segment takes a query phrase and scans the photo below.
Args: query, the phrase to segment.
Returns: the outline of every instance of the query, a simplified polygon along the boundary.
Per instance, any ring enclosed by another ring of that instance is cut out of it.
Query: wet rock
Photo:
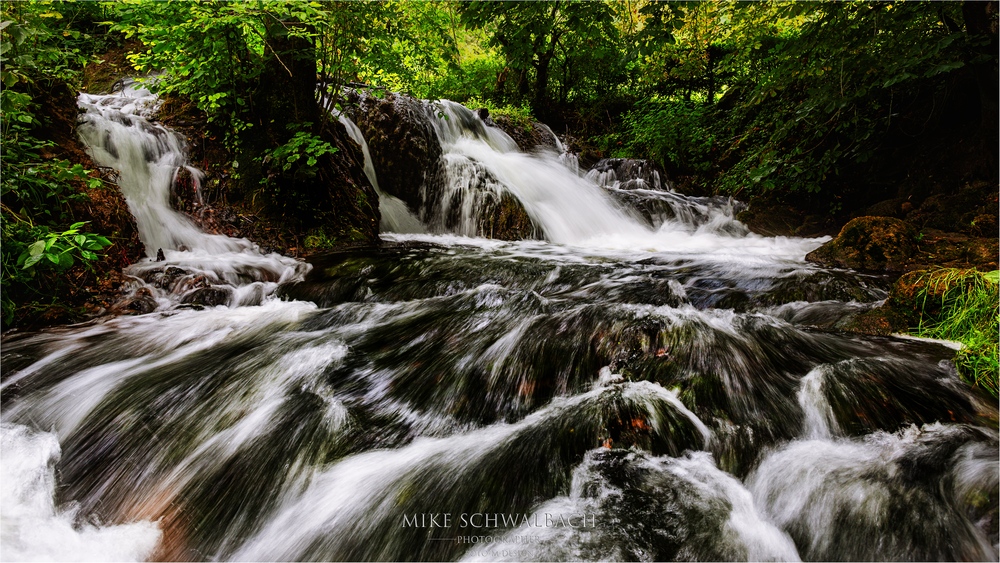
[[[150,313],[156,310],[158,304],[153,297],[151,292],[148,288],[142,287],[137,290],[131,295],[126,297],[112,306],[112,312],[127,315],[138,315]]]
[[[196,289],[187,294],[182,298],[181,302],[187,304],[210,306],[227,305],[231,299],[232,295],[232,289],[227,287],[217,286],[212,286]]]
[[[871,359],[855,359],[835,364],[830,368],[832,374],[825,378],[826,395],[839,427],[848,435],[859,436],[879,430],[894,431],[912,424],[919,425],[936,422],[958,423],[976,423],[976,410],[964,391],[952,385],[947,369],[942,367],[932,371],[916,363],[909,370],[901,370],[881,358]],[[879,401],[870,401],[869,397],[879,397]]]
[[[492,124],[503,131],[514,140],[522,152],[531,152],[540,148],[558,151],[558,146],[555,136],[547,126],[538,122],[531,122],[523,123],[504,115],[497,115],[492,118]]]
[[[673,190],[672,184],[658,167],[650,161],[638,159],[612,158],[599,160],[590,171],[599,185],[610,186],[617,182],[620,189],[640,189]]]
[[[908,203],[906,198],[894,198],[879,202],[865,209],[861,216],[875,216],[886,217],[903,218],[906,212],[904,208],[904,204]]]
[[[885,217],[860,217],[847,223],[836,238],[806,256],[807,260],[827,266],[873,271],[903,271],[908,261],[912,259],[917,251],[917,230],[910,224],[902,220]]]
[[[520,202],[515,197],[504,191],[499,201],[487,203],[481,209],[478,221],[479,232],[480,236],[504,240],[516,240],[540,238],[540,234]]]
[[[411,210],[418,214],[425,200],[422,189],[428,181],[440,174],[441,149],[439,140],[421,100],[389,92],[384,98],[367,95],[353,94],[350,99],[358,104],[349,113],[362,132],[369,147],[373,164],[382,191],[403,200]]]
[[[428,222],[432,228],[469,236],[480,236],[504,240],[515,240],[538,238],[541,234],[532,222],[523,206],[482,164],[469,159],[452,162],[445,176],[434,180],[437,187],[444,192],[429,204]]]

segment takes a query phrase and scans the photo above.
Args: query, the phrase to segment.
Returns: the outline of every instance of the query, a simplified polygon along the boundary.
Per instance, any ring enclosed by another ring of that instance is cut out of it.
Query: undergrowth
[[[998,328],[1000,324],[1000,270],[985,273],[974,270],[941,269],[927,273],[921,283],[918,301],[921,305],[921,321],[913,332],[919,336],[960,342],[963,346],[956,356],[955,361],[960,375],[971,384],[982,388],[995,398],[998,397]]]

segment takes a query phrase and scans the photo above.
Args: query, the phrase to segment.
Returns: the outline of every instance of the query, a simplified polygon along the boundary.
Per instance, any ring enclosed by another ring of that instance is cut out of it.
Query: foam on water
[[[59,443],[54,434],[33,431],[21,424],[0,424],[0,448],[3,452],[3,462],[0,466],[0,505],[2,509],[0,520],[0,534],[4,561],[144,561],[152,555],[162,533],[155,522],[141,521],[113,526],[103,526],[78,522],[76,508],[72,505],[56,506],[54,498],[57,484],[53,469],[61,454]]]

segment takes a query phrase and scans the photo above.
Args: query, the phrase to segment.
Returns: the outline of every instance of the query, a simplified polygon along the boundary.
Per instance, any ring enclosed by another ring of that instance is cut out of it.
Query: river
[[[433,206],[417,211],[382,193],[383,245],[316,256],[309,263],[260,251],[249,241],[204,233],[168,203],[176,171],[188,167],[180,137],[152,121],[157,101],[149,92],[130,88],[114,96],[81,95],[81,138],[97,164],[115,168],[149,256],[126,271],[155,311],[4,337],[2,355],[2,535],[4,560],[780,560],[996,560],[998,556],[998,408],[958,379],[944,344],[897,337],[864,336],[839,330],[847,318],[884,300],[889,279],[850,271],[822,269],[803,258],[827,239],[768,238],[751,233],[733,217],[738,202],[651,189],[627,190],[612,177],[580,173],[571,157],[553,152],[521,153],[506,134],[477,122],[471,111],[446,101],[433,106],[446,171]],[[538,239],[508,242],[476,237],[476,207],[504,193],[517,197],[535,226]]]

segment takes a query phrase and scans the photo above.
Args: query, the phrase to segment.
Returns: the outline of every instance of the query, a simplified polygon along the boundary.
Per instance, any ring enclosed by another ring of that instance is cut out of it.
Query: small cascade
[[[997,559],[996,515],[989,516],[990,505],[996,506],[998,482],[998,451],[996,434],[963,425],[934,424],[905,429],[895,433],[877,432],[859,440],[839,441],[814,440],[794,441],[766,458],[746,483],[760,511],[793,538],[804,560],[911,560],[984,561]],[[991,530],[989,539],[975,524]]]
[[[194,180],[197,191],[203,174],[188,164],[185,146],[180,136],[162,126],[149,121],[158,104],[157,97],[137,84],[125,86],[118,94],[104,95],[80,94],[79,105],[83,111],[78,129],[81,140],[96,164],[118,171],[118,184],[136,221],[147,258],[125,270],[142,285],[134,294],[142,303],[140,310],[172,307],[185,303],[204,305],[256,305],[275,290],[280,283],[301,277],[309,269],[307,264],[276,254],[263,255],[251,241],[206,233],[197,227],[189,218],[170,206],[170,192],[180,170],[185,170]]]
[[[426,229],[417,217],[412,214],[402,200],[381,191],[371,157],[369,148],[362,133],[355,123],[347,116],[340,112],[335,112],[339,121],[343,124],[352,140],[359,144],[364,156],[364,172],[374,188],[379,199],[379,209],[381,217],[380,229],[385,232],[404,233],[425,233]]]
[[[552,152],[520,153],[515,142],[499,128],[487,125],[475,112],[449,100],[423,103],[423,118],[430,124],[441,147],[440,171],[431,175],[421,188],[420,198],[424,203],[417,215],[430,233],[468,236],[491,236],[492,218],[524,215],[533,226],[534,235],[555,243],[613,250],[703,252],[708,249],[717,255],[738,258],[755,255],[779,256],[797,260],[829,239],[770,239],[753,234],[734,217],[740,205],[725,198],[694,198],[654,188],[663,187],[658,173],[644,164],[635,164],[631,172],[649,178],[648,184],[624,186],[610,178],[614,171],[580,176],[574,158]],[[397,228],[412,232],[417,229],[411,222]],[[402,205],[397,203],[398,210],[388,215],[402,215]],[[389,227],[387,232],[405,232]]]
[[[821,366],[811,371],[802,379],[800,389],[798,393],[798,402],[805,415],[803,433],[808,439],[829,439],[835,434],[840,433],[831,407],[824,394],[823,382],[827,371]]]
[[[710,455],[705,453],[689,454],[681,458],[653,457],[635,452],[596,449],[590,451],[574,472],[569,495],[557,497],[544,503],[519,526],[490,542],[475,546],[464,555],[463,561],[564,561],[587,560],[616,561],[738,561],[800,561],[795,545],[787,534],[766,521],[756,508],[750,493],[738,481],[717,468]]]
[[[668,182],[661,181],[660,173],[654,166],[647,161],[634,159],[614,158],[601,160],[585,175],[603,188],[629,190],[634,189],[661,190],[672,191],[672,185]]]
[[[0,466],[0,504],[3,508],[3,517],[0,521],[0,536],[3,540],[3,556],[6,561],[145,561],[153,554],[162,534],[157,524],[148,520],[115,526],[77,525],[78,505],[57,506],[55,500],[57,483],[54,469],[62,453],[57,438],[51,433],[33,431],[24,425],[0,423],[0,446],[3,452],[3,462]]]

